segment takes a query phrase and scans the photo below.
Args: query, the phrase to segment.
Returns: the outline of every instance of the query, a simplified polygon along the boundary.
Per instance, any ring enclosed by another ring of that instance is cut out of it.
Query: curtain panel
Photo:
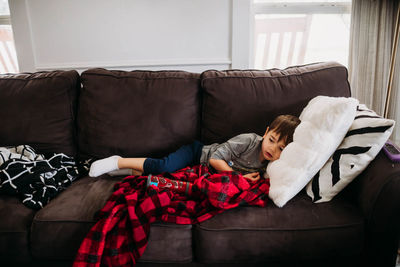
[[[395,24],[397,17],[397,9],[399,5],[399,1],[395,0],[352,0],[352,6],[349,55],[349,78],[352,90],[352,95],[367,106],[383,116],[389,77],[390,62],[393,45]],[[390,139],[400,145],[400,110],[399,106],[400,102],[400,50],[395,60],[394,77],[390,100],[389,113],[388,117],[396,121],[396,126]]]

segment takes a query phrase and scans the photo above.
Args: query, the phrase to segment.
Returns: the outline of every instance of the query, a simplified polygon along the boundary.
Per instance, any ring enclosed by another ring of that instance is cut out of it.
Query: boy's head
[[[273,161],[279,158],[282,151],[286,146],[288,144],[293,141],[293,134],[296,128],[300,123],[300,119],[295,116],[289,115],[280,115],[273,121],[267,129],[263,137],[262,148],[260,158],[263,160]]]

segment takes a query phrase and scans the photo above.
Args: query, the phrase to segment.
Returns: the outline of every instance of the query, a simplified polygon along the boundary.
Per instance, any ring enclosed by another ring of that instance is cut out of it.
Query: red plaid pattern
[[[256,182],[250,182],[241,175],[233,172],[224,172],[216,174],[211,174],[206,166],[200,165],[192,168],[188,167],[171,174],[165,173],[164,176],[171,179],[188,181],[193,183],[193,192],[191,197],[165,189],[161,190],[153,186],[146,188],[147,176],[129,176],[115,185],[115,190],[105,205],[98,213],[98,222],[94,225],[81,244],[73,266],[77,267],[86,266],[134,266],[146,248],[150,230],[150,224],[156,221],[161,221],[179,224],[194,224],[202,222],[225,210],[244,205],[253,205],[264,207],[267,203],[269,188],[269,180],[261,179]]]

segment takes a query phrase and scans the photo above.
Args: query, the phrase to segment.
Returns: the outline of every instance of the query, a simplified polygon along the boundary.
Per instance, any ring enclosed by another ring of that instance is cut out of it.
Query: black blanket
[[[12,147],[0,147],[0,194],[7,194],[18,195],[23,203],[29,208],[38,209],[42,208],[59,193],[71,184],[74,180],[88,172],[89,163],[77,164],[74,158],[68,156],[62,153],[44,156],[35,152],[33,148],[27,145],[21,145]]]

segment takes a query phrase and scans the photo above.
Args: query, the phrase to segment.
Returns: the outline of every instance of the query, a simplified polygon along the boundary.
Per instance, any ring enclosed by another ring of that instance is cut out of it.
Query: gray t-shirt
[[[265,172],[268,161],[265,160],[260,163],[260,152],[263,138],[257,134],[251,133],[247,133],[236,136],[221,144],[214,143],[203,147],[200,162],[202,164],[208,164],[210,158],[224,160],[235,171],[245,174],[253,172]]]

